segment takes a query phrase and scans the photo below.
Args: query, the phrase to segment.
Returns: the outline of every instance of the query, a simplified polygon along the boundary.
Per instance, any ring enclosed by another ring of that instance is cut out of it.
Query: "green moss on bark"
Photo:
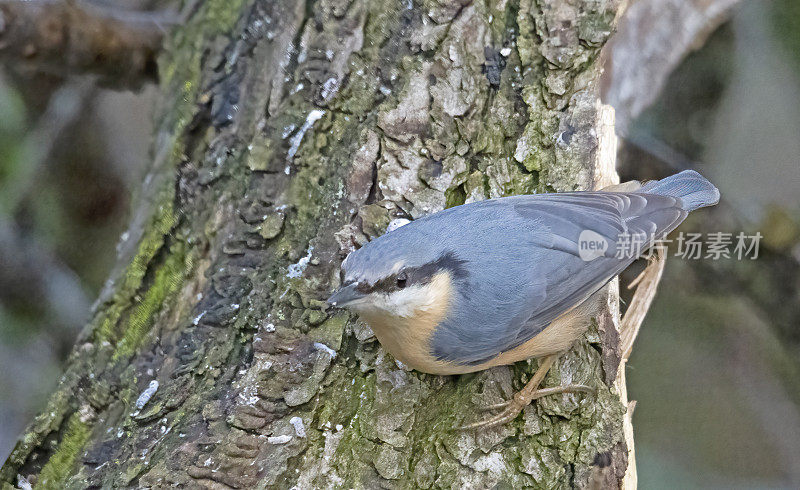
[[[169,301],[182,285],[186,276],[192,272],[192,266],[191,261],[187,255],[182,244],[176,244],[169,252],[163,264],[158,267],[154,274],[152,284],[142,295],[142,299],[133,308],[123,328],[124,334],[118,343],[112,359],[116,361],[127,356],[133,355],[149,331],[160,312],[169,307]]]
[[[162,204],[157,209],[151,221],[146,227],[146,231],[139,244],[138,249],[130,264],[126,269],[120,285],[116,293],[114,303],[106,308],[101,315],[96,331],[97,340],[102,341],[115,342],[119,329],[118,323],[120,316],[130,303],[132,297],[140,287],[152,260],[162,247],[164,243],[166,234],[170,232],[175,223],[172,202],[172,192],[162,195]]]
[[[75,469],[75,464],[79,455],[90,435],[91,429],[87,424],[81,421],[78,414],[73,414],[69,420],[63,436],[59,442],[57,449],[50,457],[38,476],[36,488],[49,489],[63,488],[63,483]]]

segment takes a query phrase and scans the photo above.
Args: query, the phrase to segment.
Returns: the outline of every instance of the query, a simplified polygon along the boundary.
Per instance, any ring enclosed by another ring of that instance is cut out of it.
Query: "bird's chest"
[[[370,325],[382,346],[401,362],[419,371],[435,374],[450,374],[454,372],[449,364],[438,360],[432,355],[431,341],[434,331],[446,316],[451,306],[451,298],[450,277],[443,273],[436,275],[431,283],[419,295],[420,299],[413,306],[403,311],[404,314],[387,314],[386,310],[368,310],[359,312],[361,318]]]
[[[401,362],[416,370],[429,373],[440,373],[439,362],[431,354],[430,342],[434,326],[429,321],[425,322],[411,318],[395,318],[375,315],[375,316],[361,314],[361,318],[369,324],[383,348],[385,349]]]

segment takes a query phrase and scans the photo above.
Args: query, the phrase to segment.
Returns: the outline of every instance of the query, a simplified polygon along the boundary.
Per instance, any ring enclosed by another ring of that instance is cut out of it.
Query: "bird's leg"
[[[459,429],[490,428],[504,424],[514,419],[531,401],[548,395],[564,393],[583,392],[595,392],[593,388],[583,385],[574,385],[540,389],[539,386],[556,359],[559,355],[551,355],[543,358],[537,370],[524,388],[515,394],[510,400],[486,408],[491,409],[506,408],[501,413],[485,420],[464,426]]]

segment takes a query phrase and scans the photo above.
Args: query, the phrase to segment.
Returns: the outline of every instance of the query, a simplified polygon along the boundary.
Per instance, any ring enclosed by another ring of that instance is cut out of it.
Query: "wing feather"
[[[647,239],[667,233],[676,227],[686,216],[687,212],[681,209],[679,200],[670,196],[630,193],[604,192],[572,193],[520,196],[497,200],[491,206],[510,206],[510,213],[501,215],[505,217],[494,232],[502,236],[531,230],[531,223],[537,224],[528,241],[531,252],[527,258],[503,257],[502,266],[512,269],[529,268],[528,276],[516,279],[521,283],[517,289],[502,289],[503,285],[491,281],[497,281],[491,257],[467,258],[484,261],[489,270],[483,280],[489,284],[473,284],[472,294],[484,287],[478,295],[496,295],[499,290],[506,295],[491,307],[466,297],[460,298],[462,309],[468,312],[467,317],[449,319],[434,335],[434,354],[441,359],[467,364],[480,364],[531,339],[561,314],[584,301],[634,261],[634,257],[617,257],[618,242],[622,234],[639,235],[646,244]],[[610,243],[605,255],[588,262],[580,258],[578,247],[579,236],[583,230],[590,230],[604,237]],[[490,325],[473,325],[476,320]]]

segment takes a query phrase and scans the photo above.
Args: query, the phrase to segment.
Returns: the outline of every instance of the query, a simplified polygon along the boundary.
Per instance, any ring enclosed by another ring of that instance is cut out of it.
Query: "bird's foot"
[[[510,400],[500,403],[484,407],[484,410],[491,410],[504,409],[499,414],[478,422],[459,427],[460,430],[467,430],[479,428],[490,428],[499,426],[509,422],[517,417],[522,410],[534,400],[550,395],[566,393],[596,393],[596,389],[585,385],[573,385],[539,389],[529,392],[524,389],[514,395]]]

